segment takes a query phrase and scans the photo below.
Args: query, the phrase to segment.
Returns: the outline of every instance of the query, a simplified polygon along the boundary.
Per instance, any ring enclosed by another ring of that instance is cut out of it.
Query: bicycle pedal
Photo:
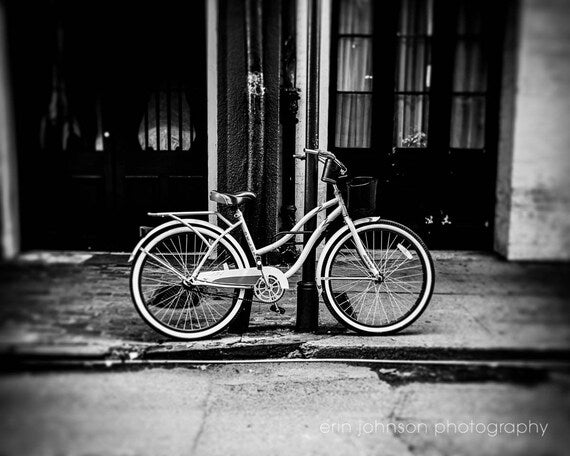
[[[273,304],[270,306],[270,310],[276,313],[284,314],[285,313],[285,309],[276,305],[277,304]]]

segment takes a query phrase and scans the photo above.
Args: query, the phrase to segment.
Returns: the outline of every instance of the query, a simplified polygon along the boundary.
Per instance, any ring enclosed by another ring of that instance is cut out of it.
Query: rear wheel
[[[324,300],[332,314],[344,325],[358,332],[369,334],[385,334],[397,332],[414,322],[426,308],[432,295],[434,283],[434,274],[433,263],[426,247],[417,235],[402,225],[387,221],[378,221],[356,227],[358,235],[370,257],[380,272],[378,280],[371,274],[359,256],[352,234],[348,231],[338,239],[326,254],[320,274]]]
[[[186,227],[177,227],[159,233],[144,244],[134,260],[131,276],[131,292],[136,309],[144,320],[154,329],[168,336],[189,340],[193,340],[211,336],[224,329],[236,316],[243,301],[245,290],[239,289],[195,286],[191,285],[183,278],[188,278],[207,252],[208,246],[201,237]],[[234,246],[226,239],[222,239],[206,260],[200,272],[247,267],[243,258]],[[206,228],[195,226],[195,228],[209,244],[218,238],[218,234]]]

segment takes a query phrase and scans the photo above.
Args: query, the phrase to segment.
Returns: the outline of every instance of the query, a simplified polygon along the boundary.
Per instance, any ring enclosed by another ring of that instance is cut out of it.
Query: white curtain
[[[398,36],[404,36],[433,35],[433,0],[401,0],[400,5],[398,29]]]
[[[336,136],[336,147],[351,148],[367,148],[371,146],[372,110],[372,95],[368,94],[337,94],[337,101]]]
[[[471,149],[484,148],[485,144],[485,111],[486,105],[484,96],[457,96],[453,96],[451,118],[451,136],[450,145],[454,148]]]
[[[338,56],[337,63],[338,67],[337,88],[338,91],[372,91],[372,73],[373,69],[372,52],[372,39],[367,37],[363,38],[347,37],[339,38],[338,49]]]
[[[195,138],[196,133],[191,121],[190,107],[186,99],[183,89],[176,89],[164,88],[150,95],[145,113],[139,127],[138,140],[143,150],[167,151],[172,150],[190,150],[192,143]]]
[[[397,34],[395,89],[396,93],[395,100],[393,146],[401,148],[408,148],[427,147],[428,140],[429,102],[429,91],[431,84],[431,36],[433,32],[433,0],[402,0],[401,5]]]
[[[372,0],[341,0],[340,4],[339,19],[339,34],[372,34],[373,30],[372,15]]]
[[[345,148],[368,148],[371,144],[373,75],[372,33],[373,29],[371,0],[342,0],[340,4],[338,53],[337,64],[337,105],[335,146]]]
[[[427,138],[429,114],[429,97],[426,95],[396,95],[394,115],[394,147],[409,148],[427,147],[428,137]]]
[[[481,9],[477,4],[464,0],[459,3],[459,12],[457,28],[457,37],[455,52],[453,82],[453,94],[452,102],[450,147],[468,149],[485,147],[485,128],[487,77],[487,70],[481,35],[483,27],[483,21]]]

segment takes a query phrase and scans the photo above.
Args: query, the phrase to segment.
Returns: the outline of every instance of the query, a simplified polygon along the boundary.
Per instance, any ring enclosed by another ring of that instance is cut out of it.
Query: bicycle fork
[[[333,186],[335,195],[338,199],[341,210],[342,216],[346,225],[348,226],[353,238],[357,250],[359,255],[371,274],[377,279],[381,279],[382,275],[366,251],[353,222],[349,215],[340,191],[336,185]]]

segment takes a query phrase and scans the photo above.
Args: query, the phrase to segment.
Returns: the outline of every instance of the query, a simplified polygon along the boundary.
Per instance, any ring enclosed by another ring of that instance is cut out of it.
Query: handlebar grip
[[[301,160],[305,160],[305,155],[297,154],[295,154],[291,156],[293,157],[293,158]]]

